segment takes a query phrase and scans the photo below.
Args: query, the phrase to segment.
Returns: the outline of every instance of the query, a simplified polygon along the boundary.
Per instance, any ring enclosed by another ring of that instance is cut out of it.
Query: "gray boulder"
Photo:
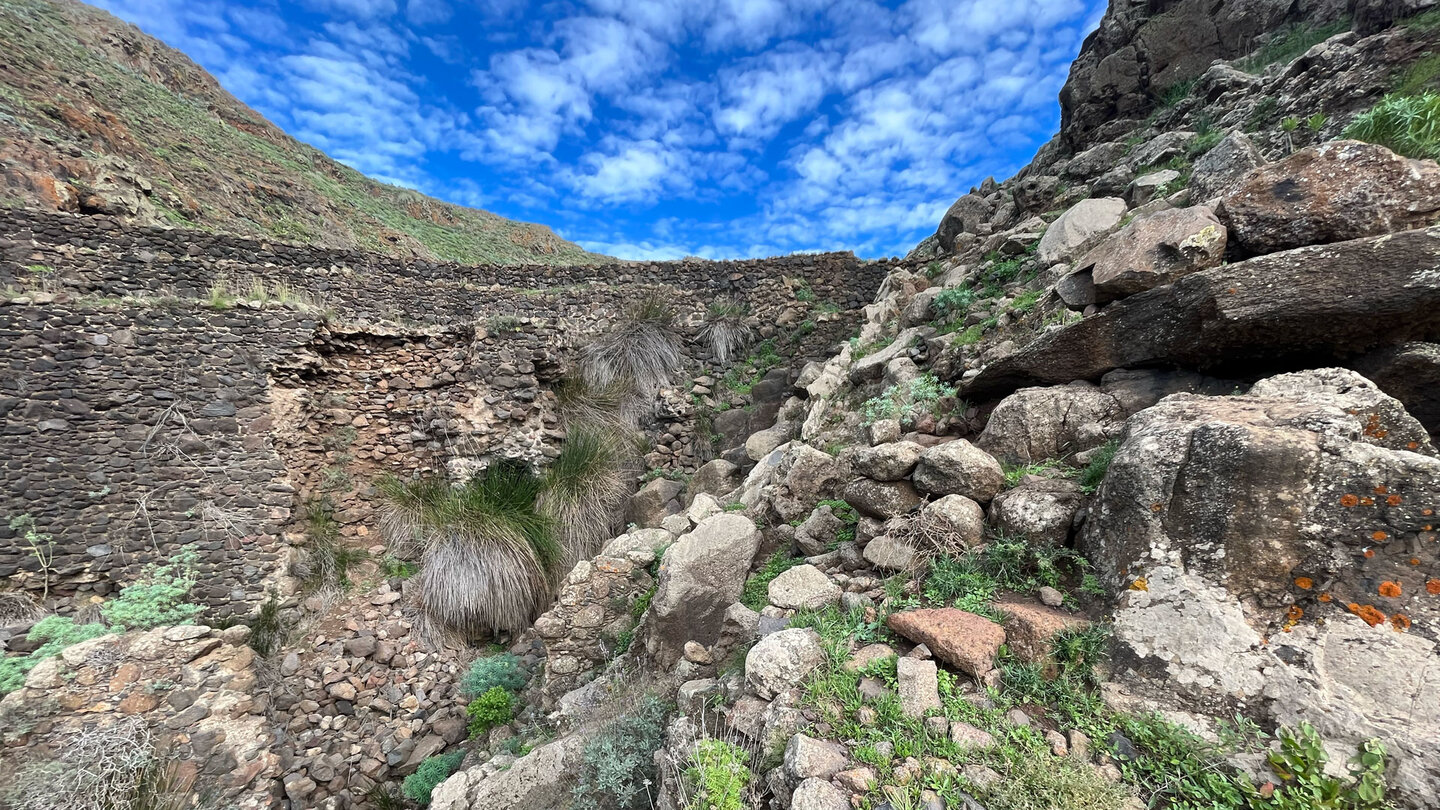
[[[690,481],[687,500],[693,500],[697,494],[706,494],[719,498],[724,498],[741,486],[744,480],[743,471],[736,465],[724,459],[715,459],[701,466],[692,477]]]
[[[1060,458],[1099,446],[1120,433],[1127,415],[1113,397],[1090,384],[1077,382],[1070,385],[1041,388],[1023,388],[1007,397],[995,408],[977,441],[980,447],[1007,463],[1027,463]]]
[[[467,810],[480,807],[506,808],[562,806],[569,801],[574,778],[582,762],[585,737],[572,735],[539,747],[517,760],[506,769],[495,772],[487,777],[483,769],[475,768],[455,773],[432,790],[430,807],[436,810]]]
[[[818,634],[810,628],[791,628],[765,635],[747,654],[745,664],[746,685],[762,699],[772,700],[780,693],[799,684],[824,662],[825,654]]]
[[[665,517],[678,513],[681,509],[680,497],[684,490],[684,485],[676,481],[665,478],[656,478],[646,484],[632,496],[627,510],[626,521],[645,528],[658,528]]]
[[[1173,282],[1182,276],[1219,265],[1224,257],[1227,231],[1211,210],[1202,206],[1162,211],[1136,220],[1104,241],[1075,265],[1077,272],[1091,271],[1096,300],[1101,303]]]
[[[1193,200],[1205,202],[1233,191],[1252,170],[1264,164],[1264,159],[1249,137],[1239,129],[1229,133],[1217,144],[1195,161],[1189,185]]]
[[[1004,484],[1004,472],[999,462],[987,452],[963,439],[941,444],[924,451],[911,477],[916,489],[931,495],[959,494],[981,503],[988,503]]]
[[[971,548],[979,546],[983,539],[985,524],[985,514],[983,508],[975,501],[963,495],[947,495],[927,504],[922,508],[919,519],[927,524],[928,528],[941,534],[946,548],[960,546]]]
[[[769,603],[783,609],[817,609],[838,603],[842,592],[841,587],[813,565],[805,564],[788,569],[772,580],[768,587],[768,597]]]
[[[651,603],[647,652],[666,670],[680,659],[686,641],[694,640],[705,646],[712,646],[719,636],[727,607],[738,600],[752,560],[758,549],[760,534],[752,521],[740,514],[724,513],[707,519],[669,548],[662,560],[658,587]]]
[[[1119,224],[1127,209],[1125,201],[1118,198],[1097,198],[1083,200],[1073,206],[1052,223],[1041,240],[1037,252],[1038,257],[1042,264],[1048,266],[1056,263],[1069,261],[1082,254]]]
[[[990,507],[990,519],[994,525],[1008,535],[1023,535],[1033,542],[1059,547],[1066,544],[1077,514],[1085,506],[1086,498],[1078,484],[1068,480],[1027,476],[1017,487],[1002,493],[995,498]]]
[[[905,478],[912,472],[925,450],[922,445],[911,441],[897,441],[866,448],[859,448],[854,454],[851,460],[853,469],[859,474],[878,481],[895,481]]]
[[[922,502],[922,498],[910,481],[881,482],[866,478],[859,478],[849,482],[844,491],[844,500],[863,514],[884,520],[909,514],[916,510]]]

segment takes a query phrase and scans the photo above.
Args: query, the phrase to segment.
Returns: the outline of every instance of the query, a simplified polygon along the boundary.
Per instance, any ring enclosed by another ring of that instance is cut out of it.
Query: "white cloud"
[[[434,25],[448,22],[453,15],[453,11],[445,0],[406,0],[406,18],[413,24],[420,26]]]
[[[302,0],[309,7],[318,11],[362,19],[394,15],[397,9],[395,0]]]

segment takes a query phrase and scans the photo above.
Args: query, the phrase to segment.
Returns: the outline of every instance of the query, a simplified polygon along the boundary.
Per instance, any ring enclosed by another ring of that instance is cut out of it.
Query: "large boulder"
[[[687,501],[693,500],[696,495],[706,494],[719,498],[724,498],[741,486],[744,480],[744,473],[736,464],[724,459],[715,459],[701,466],[690,479]]]
[[[1136,220],[1097,246],[1075,265],[1076,272],[1091,272],[1097,301],[1104,302],[1170,283],[1185,275],[1219,265],[1224,257],[1227,231],[1211,210],[1202,206],[1161,211]]]
[[[797,444],[787,454],[782,470],[786,487],[792,498],[810,508],[821,500],[836,497],[847,478],[845,468],[835,457],[807,445]]]
[[[694,640],[706,646],[713,645],[719,637],[727,607],[738,600],[752,560],[758,548],[760,535],[753,522],[740,514],[724,513],[707,519],[669,548],[661,562],[658,588],[651,602],[647,652],[665,669],[680,659],[686,641]]]
[[[930,448],[923,453],[911,477],[914,486],[922,492],[936,496],[959,494],[981,503],[988,503],[1004,484],[1004,472],[1000,464],[992,455],[963,439],[958,439]]]
[[[1372,349],[1408,341],[1436,341],[1440,336],[1440,246],[1440,227],[1304,248],[1263,256],[1191,274],[1171,284],[1125,298],[1074,324],[1050,330],[1016,352],[994,362],[960,386],[960,394],[972,400],[1003,395],[1023,386],[1060,384],[1082,379],[1095,379],[1115,368],[1178,365],[1214,374],[1257,367],[1310,367],[1327,357],[1348,358]]]
[[[813,565],[805,564],[788,569],[772,580],[768,587],[769,603],[783,609],[817,609],[838,603],[842,592],[840,586]]]
[[[990,518],[995,527],[1008,536],[1022,535],[1032,542],[1058,547],[1066,545],[1077,514],[1085,505],[1086,498],[1078,484],[1069,480],[1027,476],[1019,485],[998,495],[990,506]]]
[[[1115,398],[1090,383],[1078,382],[1069,385],[1040,388],[1023,388],[1007,397],[995,408],[977,441],[979,446],[1006,463],[1027,463],[1060,458],[1101,445],[1119,433],[1127,416]]]
[[[942,218],[936,236],[940,246],[946,253],[953,249],[956,237],[961,233],[978,233],[980,224],[988,222],[995,208],[981,194],[972,192],[961,197],[950,207]]]
[[[851,459],[853,469],[859,474],[878,481],[896,481],[909,476],[925,451],[925,447],[913,441],[896,441],[858,449]]]
[[[881,482],[866,478],[857,478],[849,483],[844,490],[844,500],[863,514],[868,516],[885,520],[910,514],[922,504],[923,498],[909,481]]]
[[[985,514],[983,508],[975,501],[963,495],[951,494],[924,505],[917,519],[923,523],[925,531],[938,534],[937,540],[941,549],[972,548],[979,546],[982,542],[985,528]]]
[[[1251,254],[1266,254],[1302,246],[1344,241],[1431,225],[1440,220],[1440,164],[1402,157],[1381,146],[1342,139],[1303,149],[1285,159],[1255,169],[1238,188],[1223,198],[1223,215],[1239,248]]]
[[[1125,591],[1114,616],[1120,679],[1163,707],[1223,715],[1239,708],[1264,723],[1290,724],[1307,719],[1328,739],[1341,746],[1378,736],[1398,761],[1396,787],[1416,806],[1433,806],[1440,797],[1440,765],[1433,755],[1433,740],[1440,737],[1440,656],[1433,637],[1440,618],[1432,573],[1440,566],[1434,514],[1440,507],[1440,465],[1423,427],[1374,385],[1350,370],[1324,369],[1277,376],[1259,383],[1246,395],[1223,397],[1175,395],[1132,417],[1082,533],[1080,548],[1102,576]]]
[[[1082,200],[1070,208],[1051,224],[1040,241],[1037,254],[1043,266],[1047,266],[1070,260],[1082,254],[1120,223],[1127,209],[1125,200],[1117,198],[1095,198]]]

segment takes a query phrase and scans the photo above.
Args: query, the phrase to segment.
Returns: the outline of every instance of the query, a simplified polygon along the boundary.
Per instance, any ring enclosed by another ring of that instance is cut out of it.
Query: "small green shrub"
[[[1308,722],[1302,722],[1297,729],[1282,728],[1279,733],[1280,750],[1268,754],[1269,765],[1281,781],[1278,787],[1268,800],[1251,806],[1284,810],[1386,810],[1385,755],[1383,747],[1376,739],[1365,742],[1349,763],[1350,779],[1342,781],[1324,773],[1328,755],[1318,733]]]
[[[1161,108],[1171,108],[1190,97],[1198,80],[1193,78],[1173,84],[1159,96],[1158,101]]]
[[[1186,153],[1192,160],[1198,158],[1208,152],[1223,139],[1224,133],[1217,130],[1212,130],[1203,134],[1199,134],[1186,145]]]
[[[402,792],[406,797],[422,806],[428,806],[434,789],[457,769],[464,756],[463,750],[430,757],[423,761],[416,771],[405,778],[402,784]]]
[[[196,583],[194,570],[199,556],[193,547],[187,545],[164,564],[148,566],[139,580],[122,589],[116,598],[108,601],[100,609],[105,621],[121,633],[128,629],[147,629],[159,626],[189,624],[203,610],[202,606],[183,601]]]
[[[527,677],[519,663],[519,659],[509,652],[496,655],[477,658],[460,682],[460,691],[467,697],[476,697],[484,694],[497,687],[510,691],[518,691],[526,685]]]
[[[652,695],[639,700],[634,710],[620,716],[593,737],[585,746],[577,780],[572,793],[572,810],[649,810],[652,806],[650,787],[657,780],[653,753],[664,745],[664,725],[670,706]]]
[[[695,794],[686,810],[743,810],[745,790],[753,777],[748,765],[748,758],[744,750],[732,743],[717,739],[704,739],[698,743],[685,776],[695,788]]]
[[[1382,145],[1399,154],[1418,159],[1434,159],[1440,156],[1440,94],[1428,92],[1415,96],[1388,95],[1370,110],[1356,117],[1344,130],[1345,137]]]
[[[997,618],[995,611],[990,605],[997,592],[998,584],[993,577],[983,571],[968,554],[960,557],[942,556],[932,558],[923,591],[927,599],[977,614]]]
[[[268,657],[282,646],[287,630],[281,612],[281,605],[275,590],[267,592],[267,599],[261,605],[255,616],[248,621],[251,632],[249,643],[252,648],[263,657]]]
[[[1006,488],[1012,488],[1019,485],[1024,478],[1029,475],[1042,475],[1049,473],[1063,477],[1069,477],[1075,475],[1078,471],[1063,462],[1053,459],[1049,459],[1044,461],[1021,465],[1005,465],[1004,478]]]
[[[492,728],[507,724],[514,716],[514,698],[510,692],[501,686],[494,686],[467,704],[466,712],[469,719],[469,734],[472,739],[487,733]]]
[[[0,696],[23,686],[25,678],[32,669],[44,660],[56,656],[67,647],[114,632],[100,623],[76,624],[72,618],[52,615],[37,622],[26,636],[30,642],[43,642],[41,646],[25,656],[16,655],[0,658]]]
[[[936,321],[946,322],[964,314],[973,306],[977,298],[974,290],[969,287],[953,287],[942,290],[932,301],[932,308],[936,317]]]
[[[758,571],[748,577],[744,584],[740,600],[748,608],[758,611],[768,605],[768,588],[770,583],[783,572],[804,563],[804,557],[792,557],[783,548],[771,555]]]
[[[935,414],[937,405],[942,398],[955,396],[956,390],[953,386],[940,383],[932,373],[926,373],[910,381],[887,387],[881,395],[866,401],[863,407],[864,424],[869,425],[884,419],[897,419],[908,425],[913,425],[922,415]]]
[[[1087,494],[1095,492],[1103,481],[1120,445],[1117,440],[1111,440],[1094,452],[1089,463],[1081,473],[1079,481],[1082,488]]]

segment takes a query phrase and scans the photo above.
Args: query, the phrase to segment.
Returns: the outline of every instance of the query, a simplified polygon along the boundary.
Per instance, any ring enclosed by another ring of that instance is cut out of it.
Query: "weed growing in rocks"
[[[1297,24],[1275,31],[1265,43],[1249,55],[1236,62],[1237,68],[1253,74],[1263,73],[1269,65],[1288,63],[1315,45],[1350,28],[1350,21],[1346,19],[1323,25],[1316,25],[1308,23]]]
[[[76,624],[72,618],[52,615],[41,620],[33,626],[26,638],[32,642],[42,642],[41,646],[25,656],[8,656],[0,659],[0,695],[13,691],[23,686],[25,678],[34,667],[46,659],[56,656],[67,647],[114,632],[100,623]]]
[[[770,370],[781,365],[786,361],[777,353],[774,339],[768,339],[756,345],[750,356],[729,369],[721,380],[721,384],[732,391],[743,396],[750,394],[755,384],[759,383]]]
[[[269,657],[282,646],[288,631],[282,616],[280,602],[273,588],[267,593],[267,597],[254,617],[248,621],[251,632],[249,643],[252,648],[263,657]]]
[[[587,743],[584,749],[577,782],[573,789],[573,810],[649,810],[652,806],[651,786],[657,781],[653,753],[663,746],[665,721],[672,707],[657,697],[647,696],[639,701],[633,710],[613,720]]]
[[[190,624],[203,609],[200,605],[183,601],[196,583],[194,566],[198,560],[198,554],[193,546],[187,546],[163,564],[148,566],[138,581],[122,589],[117,597],[104,603],[101,608],[102,617],[119,633],[127,629],[147,629],[163,625]]]
[[[485,734],[491,729],[508,723],[514,715],[514,698],[509,690],[501,686],[494,686],[472,700],[466,707],[466,713],[469,718],[468,730],[471,738],[475,739]]]
[[[10,528],[21,533],[21,537],[29,548],[31,556],[36,562],[41,576],[43,589],[41,601],[48,599],[48,591],[54,569],[54,561],[55,544],[51,535],[37,531],[35,520],[29,514],[10,518],[9,523]]]
[[[725,366],[749,345],[754,336],[753,330],[744,322],[749,314],[748,304],[734,299],[723,299],[713,302],[708,308],[705,321],[696,335],[700,340],[709,344],[712,355],[718,364]]]
[[[1085,494],[1092,494],[1097,491],[1104,479],[1119,447],[1119,441],[1112,440],[1094,451],[1088,464],[1080,474],[1079,482]]]
[[[538,497],[536,508],[553,525],[561,555],[555,573],[570,571],[580,560],[594,556],[621,525],[623,507],[630,495],[625,440],[620,434],[606,429],[585,426],[571,428],[558,456],[546,473],[543,490]]]
[[[464,751],[457,751],[447,754],[430,757],[423,761],[416,771],[405,778],[402,784],[402,792],[406,797],[422,806],[428,806],[434,789],[457,769],[464,756]]]
[[[524,687],[528,679],[516,656],[508,653],[476,658],[460,682],[460,689],[463,694],[470,697],[480,696],[497,687],[506,690],[517,692]]]
[[[624,319],[612,330],[581,349],[579,363],[581,377],[590,387],[602,389],[621,381],[643,400],[648,400],[670,381],[671,374],[683,364],[679,339],[673,330],[674,310],[656,293],[642,299],[626,311]]]
[[[349,569],[369,556],[364,550],[346,547],[341,540],[339,525],[333,517],[334,506],[326,496],[306,502],[304,514],[307,527],[307,556],[302,585],[305,589],[312,592],[330,588],[347,591],[353,586],[349,576]]]
[[[1026,476],[1035,475],[1051,477],[1055,476],[1066,478],[1077,475],[1080,471],[1062,461],[1055,459],[1048,459],[1039,462],[1017,465],[1005,465],[1004,477],[1006,489],[1017,487]]]
[[[749,756],[745,750],[731,742],[712,738],[699,741],[685,774],[687,780],[695,786],[695,792],[686,810],[743,810],[746,789],[753,777],[748,765]]]
[[[953,386],[939,382],[933,374],[927,373],[912,380],[887,387],[881,395],[866,401],[863,407],[864,424],[869,425],[884,419],[899,419],[903,424],[913,426],[918,419],[927,414],[937,416],[941,415],[939,407],[942,400],[955,397],[956,390]]]

